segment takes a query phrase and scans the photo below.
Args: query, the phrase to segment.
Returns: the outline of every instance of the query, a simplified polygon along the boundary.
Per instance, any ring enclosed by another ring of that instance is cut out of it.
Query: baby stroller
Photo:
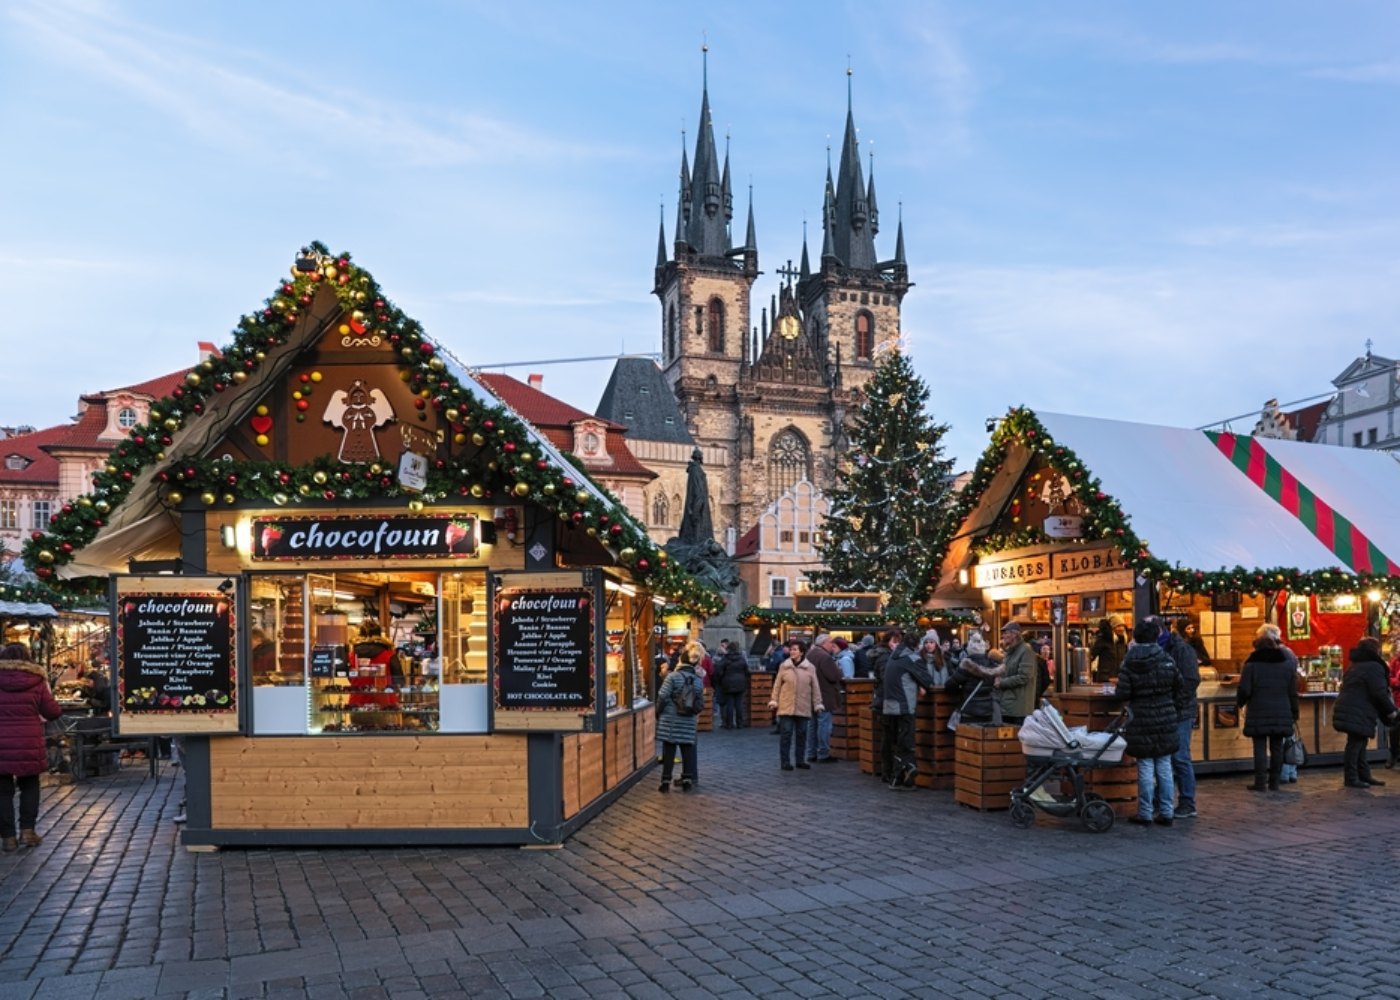
[[[1036,809],[1058,817],[1078,816],[1089,832],[1100,833],[1110,830],[1116,820],[1112,806],[1099,795],[1085,791],[1083,772],[1093,768],[1121,763],[1126,744],[1121,734],[1130,716],[1129,708],[1125,707],[1104,732],[1089,732],[1082,727],[1067,728],[1057,710],[1047,702],[1026,718],[1018,734],[1031,771],[1024,785],[1011,792],[1010,819],[1017,828],[1028,828],[1033,824]],[[1073,794],[1067,794],[1062,790],[1066,782],[1072,786]]]

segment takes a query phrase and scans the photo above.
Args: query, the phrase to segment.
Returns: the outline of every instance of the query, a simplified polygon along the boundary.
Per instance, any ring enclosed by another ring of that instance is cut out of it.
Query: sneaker
[[[18,841],[16,837],[5,837],[0,844],[0,849],[7,853],[15,852],[18,848]]]
[[[173,822],[176,824],[185,824],[187,821],[187,815],[183,810],[173,817]]]
[[[1179,808],[1175,811],[1174,818],[1181,819],[1195,818],[1199,815],[1196,807],[1185,807]]]
[[[913,784],[905,784],[896,780],[895,782],[891,782],[888,786],[891,790],[898,791],[912,791],[917,789],[917,786]]]
[[[1134,815],[1128,818],[1128,822],[1134,825],[1143,826],[1150,826],[1153,824],[1153,820],[1139,815]]]
[[[38,835],[34,830],[21,830],[19,838],[20,844],[25,847],[30,848],[38,847],[42,842],[43,838]]]
[[[679,783],[681,790],[688,793],[693,787],[693,781],[689,778],[682,778]]]

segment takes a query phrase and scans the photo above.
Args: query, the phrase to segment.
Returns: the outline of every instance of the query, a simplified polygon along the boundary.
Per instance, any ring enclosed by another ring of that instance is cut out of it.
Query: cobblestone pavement
[[[1310,771],[1280,794],[1249,794],[1240,777],[1202,779],[1199,818],[1144,830],[1121,822],[1105,835],[1090,834],[1073,822],[1047,819],[1028,830],[1014,829],[1004,813],[980,813],[955,805],[950,792],[892,792],[848,762],[789,773],[778,770],[775,740],[764,730],[702,734],[700,788],[661,796],[651,776],[559,850],[471,849],[232,850],[192,855],[177,845],[178,771],[151,780],[138,765],[109,778],[45,790],[39,848],[0,857],[0,998],[474,997],[871,997],[1400,997],[1390,917],[1400,853],[1400,774],[1374,793],[1345,790],[1338,769]]]

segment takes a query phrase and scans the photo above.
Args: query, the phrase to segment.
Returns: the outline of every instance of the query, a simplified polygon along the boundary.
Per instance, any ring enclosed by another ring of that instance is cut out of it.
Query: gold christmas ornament
[[[473,498],[481,498],[484,494],[484,489],[479,483],[473,483],[470,487],[469,492]]]
[[[231,377],[233,382],[240,384],[246,381],[247,377],[246,371],[242,370],[237,370],[232,373]]]
[[[433,357],[429,362],[429,367],[434,371],[441,372],[445,367],[444,361],[437,357]]]
[[[177,490],[172,490],[167,494],[167,498],[170,504],[177,506],[182,503],[184,498],[182,493]],[[105,513],[104,506],[105,502],[100,502],[97,506],[98,510]]]
[[[377,475],[382,474],[383,468],[378,462],[370,464],[369,470],[372,474]]]
[[[79,498],[76,502],[80,507],[87,507],[92,506],[92,502],[90,498],[84,496]]]
[[[525,451],[527,452],[522,452],[520,458],[522,462],[528,463],[533,461],[533,456],[531,452]]]
[[[272,499],[277,506],[283,506],[290,501],[287,494],[280,492],[273,494]]]
[[[517,496],[524,497],[528,495],[530,491],[530,486],[527,482],[521,481],[515,484],[514,488],[514,492]]]
[[[542,488],[543,494],[547,496],[553,496],[557,490],[553,483],[546,483]]]
[[[41,563],[50,564],[54,562],[55,558],[54,553],[48,550],[41,550],[38,554],[38,558]]]
[[[324,485],[327,481],[327,476],[325,472],[318,469],[313,475],[313,481],[318,485]]]
[[[422,511],[424,505],[421,500],[415,499],[408,502],[408,509],[412,512],[417,513]]]
[[[578,504],[582,505],[587,503],[589,499],[589,492],[580,489],[575,495],[575,499]]]
[[[210,492],[201,493],[200,499],[203,504],[207,506],[213,506],[217,501],[216,495]]]
[[[232,505],[237,501],[237,497],[231,493],[225,493],[222,498],[223,502],[227,505]]]
[[[458,422],[461,413],[455,408],[448,408],[444,414],[445,418],[450,422],[454,423]]]
[[[192,386],[199,386],[201,379],[199,373],[191,371],[187,374],[185,381]]]
[[[172,432],[178,430],[180,426],[180,421],[174,417],[170,417],[165,420],[163,424],[165,429]]]
[[[107,514],[110,510],[110,504],[104,500],[97,500],[93,507],[100,513]]]
[[[118,467],[114,464],[109,463],[106,467],[107,474],[111,475],[115,475],[118,471]]]
[[[472,443],[478,447],[481,447],[485,445],[485,438],[480,432],[474,432],[471,437]]]
[[[298,487],[298,492],[303,496],[309,496],[311,492],[311,488],[309,484],[302,483]]]

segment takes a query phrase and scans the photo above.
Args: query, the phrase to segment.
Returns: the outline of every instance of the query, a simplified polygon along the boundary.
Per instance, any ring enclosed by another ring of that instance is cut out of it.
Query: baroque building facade
[[[775,501],[804,481],[820,495],[831,488],[847,445],[846,425],[863,400],[863,390],[880,355],[900,342],[902,301],[910,286],[901,220],[892,257],[881,261],[875,245],[880,219],[874,177],[863,170],[849,90],[845,128],[836,175],[828,162],[822,196],[822,247],[814,267],[804,236],[799,267],[780,270],[780,287],[754,324],[754,285],[761,272],[751,191],[742,242],[733,239],[733,194],[728,150],[721,160],[714,138],[707,78],[702,86],[700,122],[692,160],[683,148],[674,236],[668,243],[663,215],[652,288],[661,305],[661,373],[674,398],[686,431],[705,454],[717,539],[730,550]]]

